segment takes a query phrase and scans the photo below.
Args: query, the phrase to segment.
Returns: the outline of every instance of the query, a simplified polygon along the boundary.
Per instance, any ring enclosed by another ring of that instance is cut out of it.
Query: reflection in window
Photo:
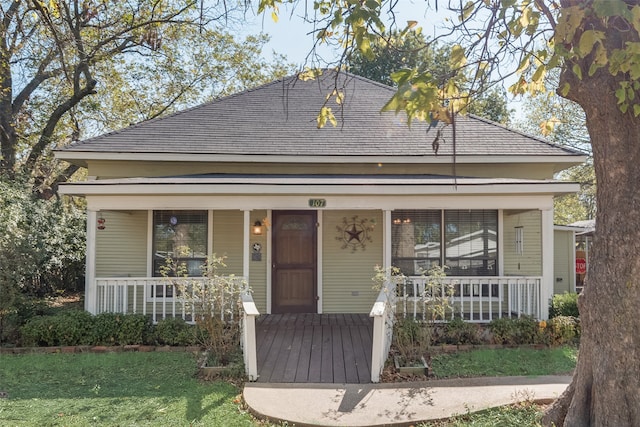
[[[392,212],[392,264],[400,269],[405,275],[418,275],[434,266],[441,264],[441,211],[408,211],[401,210]]]
[[[446,264],[448,276],[488,276],[497,275],[497,210],[420,210],[399,210],[392,212],[392,264],[400,268],[405,275],[419,275],[436,265]]]
[[[153,276],[161,276],[160,268],[166,264],[167,257],[186,267],[189,276],[202,276],[201,266],[206,262],[207,250],[207,222],[208,215],[207,211],[154,211],[153,216]]]
[[[445,265],[449,266],[447,274],[454,276],[490,276],[497,275],[497,212],[484,210],[466,211],[445,211]]]

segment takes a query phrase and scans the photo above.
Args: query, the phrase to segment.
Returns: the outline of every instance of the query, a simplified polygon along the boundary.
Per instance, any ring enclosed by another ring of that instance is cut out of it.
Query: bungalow
[[[446,282],[455,286],[452,298],[456,314],[472,322],[486,322],[496,317],[528,314],[544,320],[548,315],[547,302],[554,290],[554,246],[553,197],[578,191],[577,184],[553,180],[554,173],[585,161],[584,154],[529,136],[480,117],[456,115],[454,125],[414,123],[409,127],[402,115],[379,112],[395,89],[348,73],[328,71],[312,81],[293,76],[187,110],[69,145],[57,151],[55,157],[87,168],[88,180],[61,184],[59,193],[87,198],[87,236],[86,309],[92,313],[111,311],[147,313],[155,319],[181,315],[179,301],[162,285],[159,268],[169,256],[185,261],[194,276],[208,254],[227,255],[228,272],[247,279],[257,311],[264,314],[289,313],[370,313],[380,295],[371,285],[375,266],[398,266],[409,279],[396,296],[409,302],[425,288],[422,271],[434,265],[448,266]],[[342,104],[326,101],[338,120],[337,126],[317,127],[316,116],[335,87],[343,94]],[[180,258],[176,248],[188,246],[189,253]]]

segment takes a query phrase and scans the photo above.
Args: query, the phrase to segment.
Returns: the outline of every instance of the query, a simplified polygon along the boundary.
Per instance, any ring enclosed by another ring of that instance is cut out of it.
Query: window
[[[458,276],[490,276],[497,275],[497,210],[426,210],[422,211],[412,210],[400,210],[392,212],[392,263],[408,275],[418,275],[435,265],[447,265],[447,275]]]
[[[445,211],[445,263],[449,268],[446,273],[453,276],[493,276],[497,274],[497,211]]]
[[[208,211],[154,211],[153,216],[153,276],[162,276],[160,269],[169,257],[181,265],[186,266],[189,276],[202,276],[201,266],[206,262],[207,252],[207,239]]]
[[[428,270],[435,265],[441,265],[442,254],[441,249],[441,211],[393,211],[392,216],[392,253],[393,265],[401,269],[403,273],[410,275],[416,275]]]

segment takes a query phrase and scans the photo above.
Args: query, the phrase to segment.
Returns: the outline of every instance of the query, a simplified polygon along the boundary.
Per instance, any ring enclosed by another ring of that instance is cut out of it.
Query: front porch
[[[425,277],[410,277],[402,283],[386,282],[369,314],[260,314],[249,293],[242,296],[242,345],[247,373],[251,381],[275,383],[359,383],[378,382],[391,345],[393,320],[395,315],[422,318],[427,299]],[[489,322],[495,318],[529,316],[540,319],[544,303],[541,277],[449,277],[442,279],[441,286],[451,288],[449,318],[459,317],[472,322]],[[191,320],[183,300],[172,292],[173,286],[170,281],[160,278],[97,278],[94,283],[94,292],[87,295],[92,299],[88,302],[94,314],[105,312],[136,313],[150,316],[154,323],[166,317],[181,317],[187,321]]]
[[[371,358],[373,322],[368,314],[273,314],[260,316],[256,322],[258,382],[271,383],[319,383],[354,384],[371,382]]]

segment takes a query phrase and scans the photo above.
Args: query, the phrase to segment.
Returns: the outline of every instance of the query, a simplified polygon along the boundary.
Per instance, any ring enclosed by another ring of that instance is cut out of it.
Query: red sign
[[[579,274],[585,274],[587,266],[586,265],[586,259],[584,258],[576,258],[576,273]]]

